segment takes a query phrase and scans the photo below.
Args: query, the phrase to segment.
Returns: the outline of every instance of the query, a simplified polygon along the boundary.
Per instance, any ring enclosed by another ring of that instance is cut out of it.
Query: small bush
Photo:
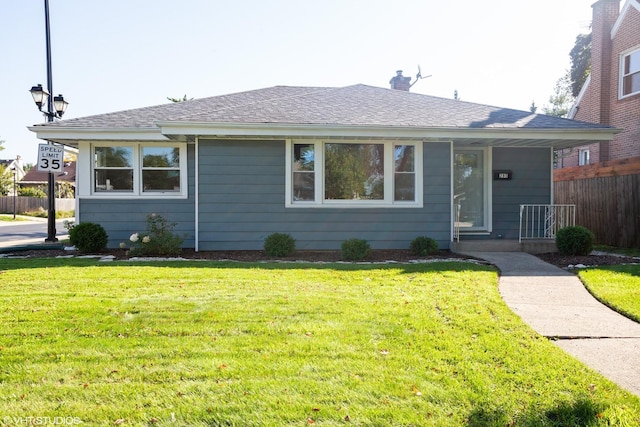
[[[350,239],[343,242],[341,246],[341,255],[344,260],[354,261],[361,260],[365,259],[370,254],[371,250],[370,246],[367,241],[360,239]]]
[[[173,232],[176,223],[169,223],[163,216],[153,213],[147,216],[147,230],[143,233],[135,233],[130,236],[131,246],[127,254],[131,256],[158,256],[179,255],[182,250],[181,246],[184,241],[183,237],[178,235]],[[121,243],[121,248],[126,248],[126,243]]]
[[[564,255],[588,255],[593,249],[595,238],[594,234],[586,228],[581,226],[570,226],[558,230],[556,237],[556,242],[559,252]]]
[[[295,241],[289,234],[281,233],[272,233],[265,239],[264,246],[265,253],[269,256],[276,257],[287,257],[293,254],[295,250]]]
[[[434,239],[427,237],[423,236],[419,236],[414,239],[410,244],[410,250],[412,254],[419,256],[425,256],[430,255],[437,252],[439,248],[437,243]]]
[[[105,249],[108,241],[108,236],[103,227],[98,224],[88,222],[84,222],[77,225],[70,225],[68,229],[71,244],[77,248],[80,252],[89,253],[101,252]]]

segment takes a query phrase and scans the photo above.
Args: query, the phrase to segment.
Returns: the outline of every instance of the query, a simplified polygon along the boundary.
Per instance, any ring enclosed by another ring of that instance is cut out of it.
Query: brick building
[[[568,167],[636,157],[640,156],[640,0],[626,0],[621,10],[619,0],[600,0],[593,4],[591,73],[584,85],[569,116],[574,119],[612,126],[622,130],[612,141],[599,143],[563,151],[559,167]]]

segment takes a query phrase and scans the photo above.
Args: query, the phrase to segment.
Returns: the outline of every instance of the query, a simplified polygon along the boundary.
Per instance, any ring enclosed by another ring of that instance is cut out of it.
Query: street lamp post
[[[54,96],[49,96],[53,93],[52,76],[51,45],[50,38],[49,4],[48,0],[44,0],[45,20],[46,55],[47,77],[47,90],[44,89],[41,84],[32,87],[30,91],[38,108],[47,118],[47,122],[53,122],[55,118],[61,118],[68,104],[62,95]],[[48,232],[45,242],[56,242],[55,213],[55,178],[53,173],[49,171],[48,180]],[[46,112],[42,109],[46,103]],[[49,144],[53,145],[52,141],[48,141]]]
[[[13,173],[13,220],[16,220],[16,210],[17,190],[16,182],[17,172],[17,167],[14,165],[11,169]]]

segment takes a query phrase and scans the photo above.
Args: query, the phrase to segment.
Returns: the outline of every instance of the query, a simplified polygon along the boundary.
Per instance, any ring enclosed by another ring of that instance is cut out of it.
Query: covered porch
[[[519,234],[517,239],[509,238],[479,238],[475,236],[461,234],[461,230],[465,224],[460,218],[461,205],[457,203],[453,205],[454,219],[453,236],[450,248],[453,252],[524,252],[533,254],[557,252],[557,247],[555,241],[557,231],[562,228],[575,225],[576,205],[558,204],[521,204],[519,212]]]

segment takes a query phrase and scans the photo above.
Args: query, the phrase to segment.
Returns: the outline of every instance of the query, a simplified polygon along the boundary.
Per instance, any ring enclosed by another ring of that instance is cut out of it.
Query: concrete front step
[[[554,240],[528,240],[521,243],[517,240],[500,239],[498,240],[462,240],[458,242],[451,242],[450,246],[450,250],[457,253],[476,252],[524,252],[533,254],[553,252],[557,252],[557,247]]]

